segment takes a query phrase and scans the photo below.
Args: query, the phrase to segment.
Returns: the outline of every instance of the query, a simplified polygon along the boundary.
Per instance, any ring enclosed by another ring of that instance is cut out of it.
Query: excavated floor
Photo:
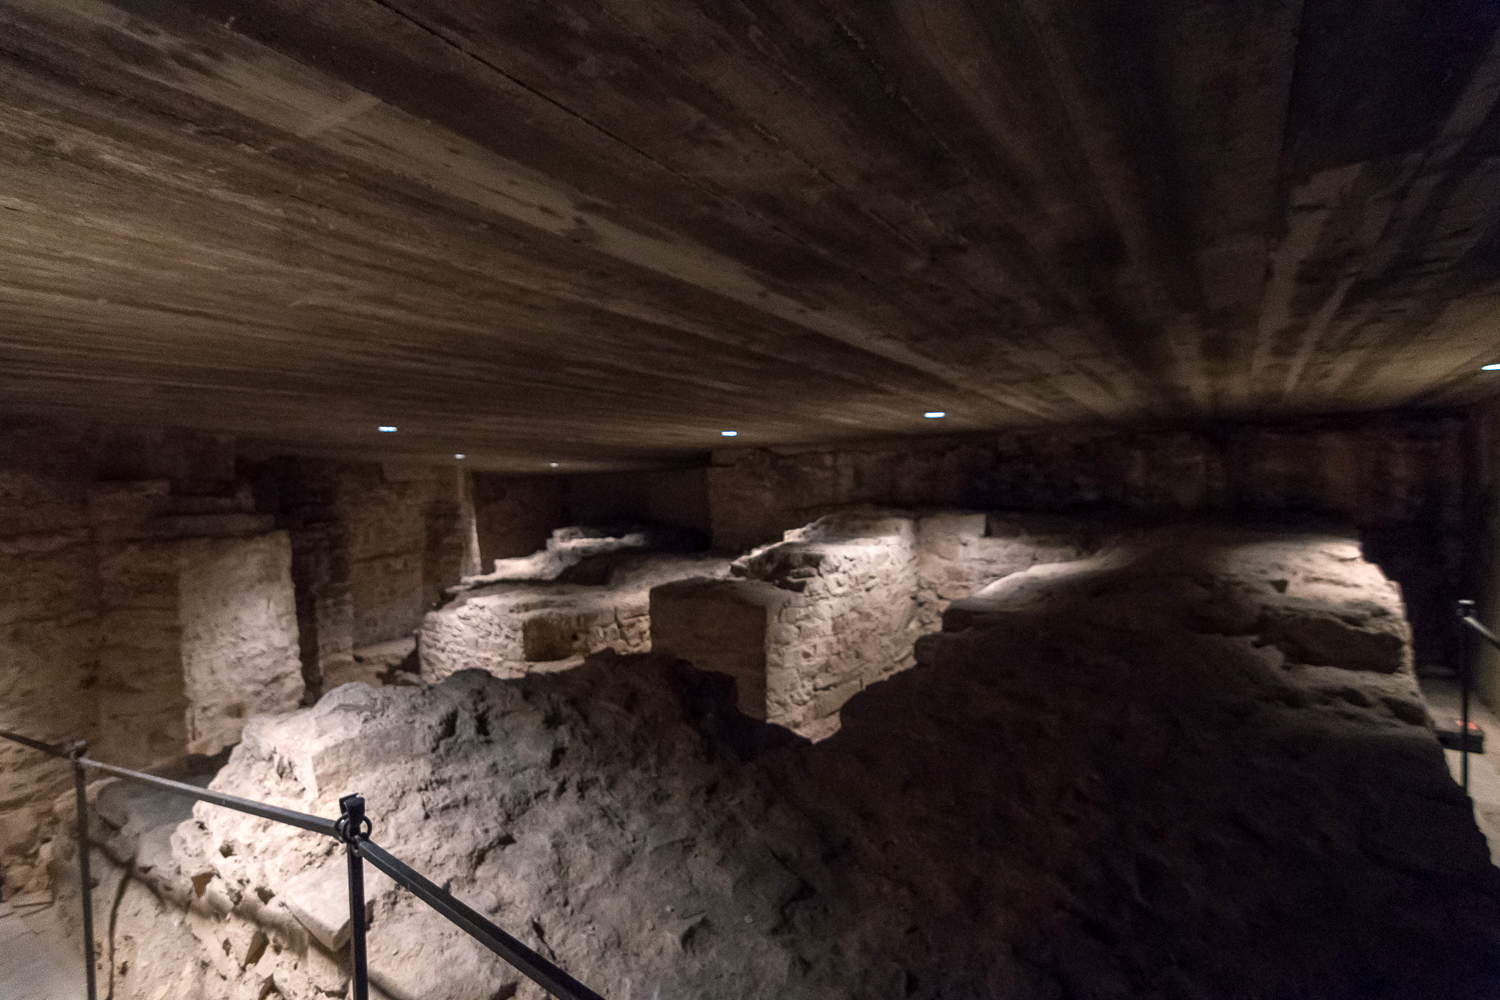
[[[916,666],[858,694],[844,707],[841,732],[816,745],[737,713],[726,681],[659,656],[593,656],[580,670],[503,680],[469,670],[431,688],[341,686],[307,711],[253,720],[214,787],[328,815],[349,791],[367,796],[376,840],[609,997],[1346,998],[1494,996],[1500,987],[1500,880],[1467,802],[1449,777],[1415,682],[1399,593],[1346,540],[1180,531],[1118,542],[1093,560],[1034,570],[949,615],[952,630],[920,641]],[[342,861],[331,842],[204,805],[184,824],[146,829],[108,800],[99,793],[108,851],[128,868],[112,949],[116,998],[155,1000],[164,986],[212,996],[312,998],[343,993],[348,977],[336,944]],[[389,882],[371,878],[370,965],[379,996],[439,1000],[541,995]]]
[[[80,954],[65,938],[59,912],[49,898],[0,903],[0,995],[7,1000],[65,1000],[85,995],[85,966]]]

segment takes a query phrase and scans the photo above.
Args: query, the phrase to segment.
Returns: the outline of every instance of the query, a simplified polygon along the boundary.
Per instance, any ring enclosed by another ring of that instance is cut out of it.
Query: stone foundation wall
[[[98,758],[134,767],[151,766],[197,748],[211,752],[238,739],[244,716],[256,711],[286,711],[302,697],[288,541],[234,484],[232,441],[177,432],[108,430],[16,422],[0,427],[0,726],[53,742],[84,738]],[[68,770],[35,752],[4,742],[0,747],[0,860],[7,892],[44,887],[57,824],[53,803],[71,784]],[[167,478],[109,479],[142,474]]]
[[[1308,518],[1331,519],[1359,530],[1368,555],[1403,587],[1417,642],[1419,662],[1448,665],[1458,661],[1451,607],[1468,580],[1472,507],[1467,414],[1445,413],[1388,413],[1344,418],[1304,418],[1292,423],[1155,431],[1083,430],[919,437],[854,444],[834,449],[728,449],[715,452],[708,480],[715,549],[732,553],[775,541],[784,533],[827,513],[855,505],[926,509],[1010,510],[1033,513],[1168,519],[1209,515],[1244,521],[1304,524]]]
[[[710,524],[706,467],[561,475],[510,475],[480,472],[473,475],[474,505],[482,574],[491,572],[495,560],[522,557],[542,549],[554,530],[570,526],[609,527],[632,525],[657,525],[681,529],[685,536],[702,540],[692,548],[707,548]]]
[[[394,639],[417,628],[426,609],[423,582],[424,556],[427,544],[425,511],[430,499],[431,482],[425,478],[388,477],[381,465],[344,465],[337,503],[347,546],[349,584],[353,607],[353,646],[358,647]]]
[[[685,660],[700,669],[726,675],[735,680],[737,708],[756,719],[768,719],[768,664],[773,654],[773,637],[781,639],[786,633],[785,612],[795,595],[771,583],[757,580],[714,580],[693,578],[660,585],[649,591],[652,650]]]
[[[706,467],[680,469],[658,469],[630,472],[581,474],[566,477],[565,495],[570,523],[592,525],[637,522],[676,526],[707,534],[711,531]]]
[[[423,679],[433,683],[463,669],[480,669],[499,677],[519,677],[531,672],[567,669],[579,665],[587,655],[611,648],[621,653],[647,652],[651,649],[650,596],[652,586],[671,580],[726,573],[728,561],[708,556],[621,554],[620,563],[599,586],[559,582],[506,582],[486,584],[458,592],[451,602],[425,616],[418,644]]]
[[[767,582],[789,593],[767,630],[765,717],[810,738],[819,739],[836,731],[841,704],[867,685],[911,665],[913,641],[922,633],[916,600],[918,588],[915,521],[908,516],[846,515],[827,518],[788,534],[787,540],[748,555],[734,564],[731,571],[747,580]]]
[[[189,752],[211,755],[238,741],[247,717],[257,714],[286,712],[299,706],[303,693],[293,590],[290,576],[291,546],[285,532],[279,532],[243,539],[199,539],[181,543],[178,555],[178,618]]]
[[[96,718],[92,746],[100,759],[129,767],[146,767],[185,752],[189,741],[187,723],[188,705],[183,667],[180,571],[177,543],[169,540],[101,541],[100,580],[103,590],[100,647],[95,690]]]
[[[0,469],[0,728],[26,733],[51,742],[89,734],[100,637],[98,558],[88,523],[82,484],[14,469]],[[54,829],[50,804],[72,784],[69,769],[33,751],[0,740],[0,873],[7,894],[41,885]]]
[[[533,584],[504,585],[457,599],[456,604],[428,615],[418,636],[423,679],[433,683],[463,669],[480,669],[498,677],[518,677],[534,671],[563,669],[580,664],[586,655],[610,647],[622,652],[640,652],[650,650],[648,592],[635,589],[605,595],[592,588],[564,585],[547,588]]]
[[[428,611],[442,603],[445,590],[480,569],[474,496],[468,473],[450,466],[409,466],[278,458],[247,467],[260,508],[270,511],[291,536],[302,671],[307,689],[314,698],[324,689],[324,678],[348,674],[356,650],[412,636]]]
[[[569,520],[565,497],[566,477],[546,476],[504,475],[480,472],[473,474],[473,498],[480,556],[480,573],[488,573],[493,567],[494,560],[526,556],[542,548],[553,530],[575,522]]]
[[[911,665],[915,639],[940,628],[944,609],[996,580],[1041,563],[1060,563],[1082,558],[1098,547],[1087,528],[1065,519],[961,512],[922,515],[860,508],[826,516],[805,527],[787,532],[784,541],[757,550],[731,564],[732,580],[690,580],[656,587],[651,594],[652,648],[684,658],[698,667],[735,677],[741,709],[816,740],[832,734],[839,727],[839,710],[857,691]]]

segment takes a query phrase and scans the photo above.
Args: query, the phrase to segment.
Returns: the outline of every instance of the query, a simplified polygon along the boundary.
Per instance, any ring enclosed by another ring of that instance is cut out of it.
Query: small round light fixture
[[[381,425],[377,428],[380,433],[394,433],[399,429],[393,425]]]
[[[458,460],[462,460],[465,458],[465,454],[461,453],[455,453],[454,458]]]
[[[555,468],[559,467],[559,463],[557,462],[551,462],[550,465],[551,468]]]
[[[1481,368],[1482,371],[1500,371],[1500,363],[1485,364]]]
[[[946,411],[933,410],[935,411],[928,411],[924,413],[924,417],[928,419],[940,419],[946,417]]]
[[[726,437],[733,437],[737,436],[738,432],[733,430],[726,430],[721,432],[721,436]]]

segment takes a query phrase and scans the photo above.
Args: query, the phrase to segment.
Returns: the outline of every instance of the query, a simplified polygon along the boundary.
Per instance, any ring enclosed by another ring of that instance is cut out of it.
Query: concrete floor
[[[76,941],[66,936],[59,917],[58,906],[66,903],[54,904],[49,897],[33,898],[19,897],[16,901],[0,903],[0,1000],[82,1000],[86,991],[83,959]]]
[[[1489,842],[1492,861],[1500,866],[1500,721],[1486,705],[1471,693],[1469,709],[1471,721],[1476,722],[1486,731],[1486,754],[1469,754],[1469,792],[1474,804],[1477,823]],[[1460,689],[1456,679],[1441,677],[1423,677],[1419,683],[1435,719],[1459,718],[1461,702]],[[1446,754],[1455,782],[1461,780],[1461,753],[1447,749]]]

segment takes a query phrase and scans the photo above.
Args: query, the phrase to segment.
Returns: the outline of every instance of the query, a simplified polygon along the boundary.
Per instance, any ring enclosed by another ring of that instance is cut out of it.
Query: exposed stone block
[[[187,545],[182,555],[179,607],[182,673],[189,707],[187,725],[190,751],[209,755],[238,740],[246,718],[252,714],[285,712],[297,706],[303,694],[294,599],[290,575],[291,547],[284,531],[252,538],[199,541]]]
[[[767,717],[767,680],[769,651],[785,646],[787,632],[771,628],[794,598],[789,592],[763,581],[687,579],[653,587],[650,593],[650,622],[652,650],[683,658],[698,668],[725,674],[735,679],[739,709],[760,720]]]

